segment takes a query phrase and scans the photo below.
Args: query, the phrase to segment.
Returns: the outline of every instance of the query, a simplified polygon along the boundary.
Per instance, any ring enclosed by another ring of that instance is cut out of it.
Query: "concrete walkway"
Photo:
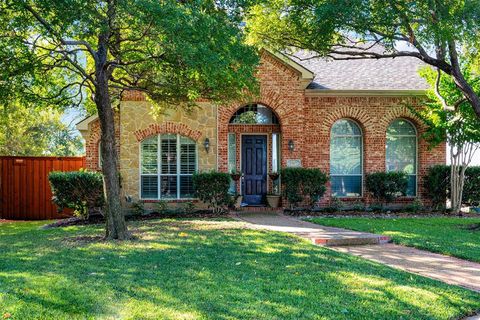
[[[354,255],[399,269],[418,274],[450,284],[456,285],[480,292],[480,264],[412,248],[388,243],[388,237],[338,228],[325,227],[280,214],[254,213],[242,213],[236,216],[242,220],[248,222],[252,228],[270,230],[291,233],[311,241],[316,244],[330,246],[337,251]]]
[[[345,253],[351,254],[374,261],[399,269],[418,274],[450,284],[461,286],[476,291],[480,292],[480,264],[468,261],[429,252],[399,245],[391,244],[386,244],[379,246],[366,245],[364,246],[355,246],[335,247],[335,250]]]
[[[372,244],[386,243],[390,241],[389,237],[368,233],[355,231],[339,228],[322,226],[280,214],[270,213],[260,213],[262,212],[249,213],[243,212],[236,215],[237,218],[250,223],[252,228],[291,233],[311,241],[315,244],[328,246]]]

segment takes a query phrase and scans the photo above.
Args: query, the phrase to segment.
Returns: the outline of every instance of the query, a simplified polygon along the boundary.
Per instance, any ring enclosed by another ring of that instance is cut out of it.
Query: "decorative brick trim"
[[[89,130],[89,134],[85,144],[86,152],[86,168],[93,171],[101,171],[99,164],[99,144],[101,137],[101,133],[100,122],[98,118],[88,125]],[[119,127],[120,119],[120,114],[117,110],[114,115],[115,131],[115,139],[117,143],[116,148],[118,156],[120,154],[120,150],[119,146],[120,140],[120,125]]]
[[[138,130],[134,132],[134,134],[138,142],[139,142],[149,137],[160,134],[167,134],[165,133],[178,134],[188,137],[194,140],[194,141],[198,141],[202,134],[202,132],[198,130],[194,130],[187,125],[183,123],[169,122],[165,122],[160,124],[150,124],[147,128]]]
[[[422,120],[412,113],[408,107],[402,106],[397,107],[389,108],[384,117],[379,119],[379,123],[381,127],[380,130],[386,131],[389,125],[396,119],[402,118],[410,121],[415,127],[418,132],[419,133],[425,130],[425,126],[422,121]]]
[[[349,106],[345,105],[337,108],[328,113],[323,121],[325,125],[323,128],[328,131],[325,133],[329,136],[332,125],[337,121],[345,118],[350,119],[356,122],[361,128],[364,135],[367,129],[367,128],[371,130],[375,128],[375,125],[373,119],[376,116],[371,114],[367,109],[357,108],[353,108]]]
[[[122,101],[146,101],[146,96],[143,92],[134,90],[126,90],[128,91],[124,91],[121,98]]]

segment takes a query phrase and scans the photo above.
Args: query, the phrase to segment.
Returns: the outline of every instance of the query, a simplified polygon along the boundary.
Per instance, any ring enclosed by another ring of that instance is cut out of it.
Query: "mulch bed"
[[[309,218],[307,217],[335,217],[344,218],[348,217],[357,218],[414,218],[425,217],[423,218],[432,217],[443,217],[476,218],[480,218],[479,214],[468,213],[464,213],[457,215],[441,213],[427,212],[419,212],[415,213],[409,212],[397,212],[399,211],[391,212],[376,212],[354,211],[347,211],[327,212],[323,211],[290,209],[285,209],[284,214],[286,215]]]

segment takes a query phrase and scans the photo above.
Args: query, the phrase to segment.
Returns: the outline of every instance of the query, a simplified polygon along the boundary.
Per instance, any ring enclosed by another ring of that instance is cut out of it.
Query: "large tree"
[[[43,107],[21,104],[17,101],[8,101],[8,103],[0,103],[0,139],[0,155],[15,156],[71,156],[80,155],[83,151],[83,143],[81,138],[72,124],[68,124],[63,121],[64,113],[55,106],[47,107]]]
[[[69,81],[58,93],[67,92],[82,98],[87,95],[93,99],[100,120],[103,164],[102,168],[106,195],[106,238],[125,239],[129,237],[120,201],[120,188],[118,166],[118,157],[115,146],[115,129],[113,104],[120,99],[122,93],[127,90],[137,90],[143,92],[153,101],[168,105],[192,106],[199,97],[210,99],[212,102],[236,98],[244,92],[254,89],[254,73],[258,60],[255,51],[244,44],[241,25],[232,1],[225,3],[211,0],[189,1],[159,0],[3,0],[0,5],[0,47],[7,46],[12,55],[11,60],[25,60],[25,65],[45,73],[61,71]],[[0,74],[5,71],[0,61]]]
[[[473,111],[469,102],[464,97],[452,79],[447,77],[440,77],[440,73],[425,67],[420,73],[432,87],[427,94],[429,100],[422,109],[410,108],[415,113],[427,124],[427,129],[424,137],[432,146],[447,141],[448,145],[451,165],[450,178],[450,196],[452,213],[458,214],[461,210],[465,177],[465,173],[475,154],[480,148],[480,120]],[[474,63],[471,59],[467,59],[462,67],[462,71],[476,93],[480,95],[480,77]]]
[[[312,50],[322,56],[337,60],[394,58],[407,56],[417,58],[434,67],[452,78],[456,86],[480,118],[480,98],[462,70],[466,50],[478,56],[478,44],[480,40],[480,3],[476,0],[424,0],[420,1],[402,0],[371,1],[361,0],[268,0],[260,3],[250,10],[247,24],[252,40],[280,49],[292,49],[290,52],[300,49]],[[370,50],[379,43],[384,50]]]

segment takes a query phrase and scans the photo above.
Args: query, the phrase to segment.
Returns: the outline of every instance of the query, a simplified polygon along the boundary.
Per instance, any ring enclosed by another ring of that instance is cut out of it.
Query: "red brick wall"
[[[360,126],[363,132],[363,174],[385,170],[386,130],[391,121],[397,118],[406,118],[414,124],[418,132],[418,175],[417,182],[418,194],[422,199],[425,193],[422,179],[428,167],[434,164],[445,163],[445,144],[429,150],[427,144],[421,137],[424,130],[421,123],[409,110],[407,106],[419,106],[420,98],[412,97],[365,96],[354,97],[306,96],[305,91],[300,89],[299,73],[269,54],[264,52],[258,74],[260,85],[260,94],[252,101],[243,101],[219,108],[218,125],[218,160],[219,170],[227,171],[228,157],[227,141],[229,132],[237,132],[237,169],[240,169],[240,133],[266,132],[264,126],[258,126],[259,131],[252,126],[229,125],[229,120],[236,110],[249,103],[260,103],[269,107],[276,113],[280,121],[282,166],[286,166],[287,159],[301,159],[303,167],[317,167],[329,174],[330,130],[334,122],[342,118],[354,119]],[[330,202],[330,185],[321,202],[324,206]],[[294,140],[296,150],[292,152],[288,150],[288,140]],[[353,199],[371,202],[365,191],[363,197]],[[411,201],[411,198],[400,199],[400,202]]]
[[[88,125],[89,129],[89,134],[86,140],[86,169],[96,171],[101,171],[101,167],[99,165],[99,144],[101,136],[100,124],[98,118]],[[115,138],[117,142],[120,141],[120,116],[119,112],[115,112],[115,119],[114,117],[115,125]],[[117,153],[120,153],[119,145],[117,145]]]

